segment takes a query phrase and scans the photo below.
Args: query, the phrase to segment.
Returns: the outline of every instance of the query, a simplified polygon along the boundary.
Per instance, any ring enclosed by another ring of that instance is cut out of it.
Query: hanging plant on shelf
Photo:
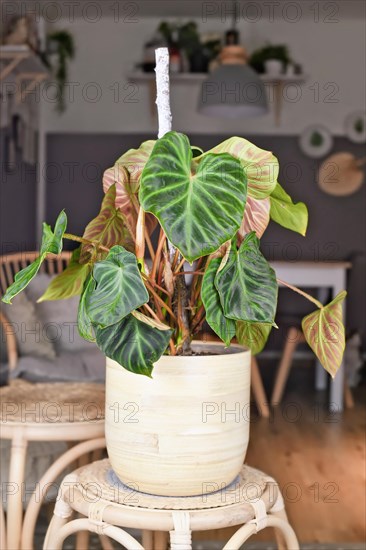
[[[75,52],[74,38],[70,32],[66,30],[60,30],[49,34],[47,37],[47,50],[42,57],[48,68],[52,69],[57,82],[58,90],[58,96],[57,109],[59,113],[63,113],[66,109],[65,98],[65,86],[68,79],[68,62],[74,58]],[[51,58],[55,55],[55,63]]]

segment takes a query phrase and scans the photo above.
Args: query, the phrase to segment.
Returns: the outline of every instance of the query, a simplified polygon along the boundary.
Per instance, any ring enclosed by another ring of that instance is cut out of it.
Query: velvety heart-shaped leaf
[[[120,246],[114,246],[110,251],[107,257],[104,261],[98,262],[94,265],[93,273],[93,277],[96,283],[96,289],[89,295],[87,303],[87,312],[92,322],[101,326],[106,327],[117,323],[133,311],[145,303],[149,301],[149,296],[145,286],[142,280],[135,255],[129,252]]]
[[[270,197],[270,217],[276,222],[286,228],[297,232],[304,236],[306,233],[308,221],[308,211],[306,206],[303,202],[294,203],[289,195],[284,190],[278,182]]]
[[[237,320],[273,324],[276,310],[278,289],[275,273],[259,250],[259,241],[253,231],[245,237],[239,249],[232,247],[228,257],[218,271],[215,280],[215,285],[218,290],[225,316]]]
[[[254,198],[263,199],[270,195],[275,187],[278,178],[279,168],[278,160],[271,152],[260,149],[246,139],[238,137],[231,137],[202,155],[203,159],[208,153],[227,153],[240,160],[247,178],[248,186],[248,195]]]
[[[150,377],[153,369],[154,363],[159,359],[166,349],[173,331],[167,326],[152,320],[140,313],[136,312],[125,317],[121,322],[106,328],[96,327],[96,340],[99,347],[105,354],[108,357],[116,361],[123,367],[132,372]]]
[[[80,252],[80,247],[73,252],[73,253],[67,268],[53,279],[45,292],[38,301],[39,302],[67,299],[82,293],[84,284],[85,281],[90,272],[91,268],[88,264],[79,264]]]
[[[159,220],[169,240],[182,254],[191,263],[196,259],[216,251],[222,244],[231,239],[238,230],[243,218],[246,199],[246,179],[239,161],[227,154],[217,155],[206,155],[197,166],[192,160],[192,153],[189,141],[185,135],[174,132],[169,132],[157,142],[142,174],[139,197],[143,209],[154,214]]]
[[[259,200],[248,196],[244,216],[238,235],[240,244],[245,236],[245,235],[253,231],[255,232],[258,238],[261,238],[267,227],[270,220],[270,201],[269,197]]]
[[[259,353],[263,350],[266,343],[273,325],[261,323],[255,323],[244,321],[238,321],[236,324],[236,336],[239,343],[249,348],[254,356]]]
[[[232,339],[235,335],[236,329],[236,324],[234,320],[225,317],[221,304],[219,294],[214,283],[216,275],[221,263],[221,258],[213,258],[206,270],[203,279],[201,293],[202,300],[206,313],[206,321],[214,331],[227,346],[229,346]]]
[[[103,200],[100,212],[97,217],[88,224],[82,237],[86,240],[91,241],[110,249],[113,245],[122,245],[128,250],[134,250],[134,240],[126,225],[124,217],[120,210],[115,207],[116,191],[116,186],[112,185],[106,194]],[[93,263],[100,258],[100,253],[95,245],[87,244],[83,243],[81,250],[80,263]]]
[[[342,362],[343,354],[345,347],[345,331],[343,323],[342,310],[342,304],[347,294],[346,291],[341,291],[331,303],[321,308],[306,316],[302,322],[302,329],[307,342],[317,357],[324,368],[330,373],[333,378],[337,372]]]
[[[43,228],[40,256],[28,266],[16,274],[14,278],[14,282],[9,286],[2,299],[4,303],[11,304],[11,300],[18,294],[25,289],[38,272],[41,265],[48,253],[56,254],[57,255],[61,253],[63,244],[63,236],[65,232],[67,224],[67,217],[64,211],[62,211],[57,218],[54,231],[52,231],[49,225],[44,223]]]
[[[86,280],[84,286],[83,292],[79,302],[77,324],[78,322],[78,330],[81,337],[88,341],[95,342],[95,338],[94,333],[93,324],[88,314],[87,309],[87,304],[90,298],[96,287],[96,284],[91,273]]]

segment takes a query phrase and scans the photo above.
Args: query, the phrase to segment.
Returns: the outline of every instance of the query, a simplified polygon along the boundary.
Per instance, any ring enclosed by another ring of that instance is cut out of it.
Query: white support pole
[[[157,97],[156,102],[158,113],[158,139],[162,138],[166,133],[172,131],[172,117],[170,105],[170,89],[169,66],[169,52],[168,48],[159,48],[155,50],[156,64],[155,73],[156,71],[156,79]],[[170,261],[172,261],[175,253],[175,247],[168,241]]]
[[[159,48],[155,51],[156,61],[156,69],[155,67],[156,77],[157,97],[156,102],[158,113],[159,128],[158,135],[159,139],[172,129],[172,118],[170,106],[170,91],[169,68],[169,53],[168,48]]]

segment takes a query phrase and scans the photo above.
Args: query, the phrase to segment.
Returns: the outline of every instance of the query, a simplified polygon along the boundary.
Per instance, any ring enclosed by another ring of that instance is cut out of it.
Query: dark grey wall
[[[11,130],[5,129],[0,131],[1,173],[0,202],[0,209],[1,255],[9,252],[25,250],[32,250],[35,248],[36,234],[35,222],[36,202],[36,168],[22,162],[20,151],[17,155],[16,162],[11,165],[7,164],[7,159],[5,155],[6,148],[5,144]]]
[[[262,148],[272,150],[279,159],[281,168],[280,181],[295,200],[302,200],[308,205],[310,216],[308,233],[306,238],[286,230],[272,222],[262,241],[262,249],[269,259],[294,261],[303,260],[352,260],[353,268],[349,275],[348,288],[349,294],[347,308],[348,330],[361,329],[366,348],[365,292],[366,270],[365,258],[366,248],[365,222],[366,186],[350,197],[337,198],[324,194],[317,186],[315,176],[320,162],[305,157],[299,149],[297,137],[245,136]],[[61,208],[66,208],[70,221],[69,230],[80,234],[90,218],[97,213],[102,195],[101,182],[102,173],[127,149],[138,146],[145,139],[155,139],[150,135],[49,135],[48,140],[47,160],[54,165],[54,181],[49,182],[47,192],[47,219],[53,222]],[[279,307],[289,313],[307,313],[308,303],[291,295],[291,299],[286,299],[287,294],[284,290]],[[228,137],[217,135],[195,135],[192,139],[193,143],[206,150]],[[349,151],[360,157],[364,154],[364,147],[353,144],[343,138],[336,138],[333,151]]]

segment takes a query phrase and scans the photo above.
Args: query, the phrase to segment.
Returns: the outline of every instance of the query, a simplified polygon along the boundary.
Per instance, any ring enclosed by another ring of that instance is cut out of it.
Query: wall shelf
[[[301,84],[305,82],[308,76],[304,75],[295,75],[291,76],[283,75],[273,76],[264,74],[259,76],[263,82],[273,84],[277,82],[287,84]],[[208,77],[209,73],[170,73],[170,80],[173,82],[179,82],[183,83],[188,82],[199,83],[203,81]],[[137,82],[148,82],[155,79],[155,72],[133,71],[127,74],[127,79]]]
[[[14,80],[16,84],[16,88],[17,102],[21,101],[25,94],[33,90],[37,85],[48,77],[49,73],[39,56],[34,53],[28,45],[2,45],[0,48],[0,79],[3,83],[6,80]],[[25,88],[21,87],[24,82],[26,82]]]
[[[280,121],[283,103],[283,94],[285,86],[292,85],[301,85],[306,82],[308,76],[303,74],[299,75],[282,75],[274,76],[263,73],[260,77],[264,84],[269,86],[273,91],[274,116],[276,126],[280,126]],[[133,71],[127,74],[128,80],[132,82],[149,84],[151,97],[151,106],[152,114],[154,114],[155,72]],[[209,73],[170,73],[170,79],[172,84],[183,84],[185,83],[200,84],[208,77]]]

